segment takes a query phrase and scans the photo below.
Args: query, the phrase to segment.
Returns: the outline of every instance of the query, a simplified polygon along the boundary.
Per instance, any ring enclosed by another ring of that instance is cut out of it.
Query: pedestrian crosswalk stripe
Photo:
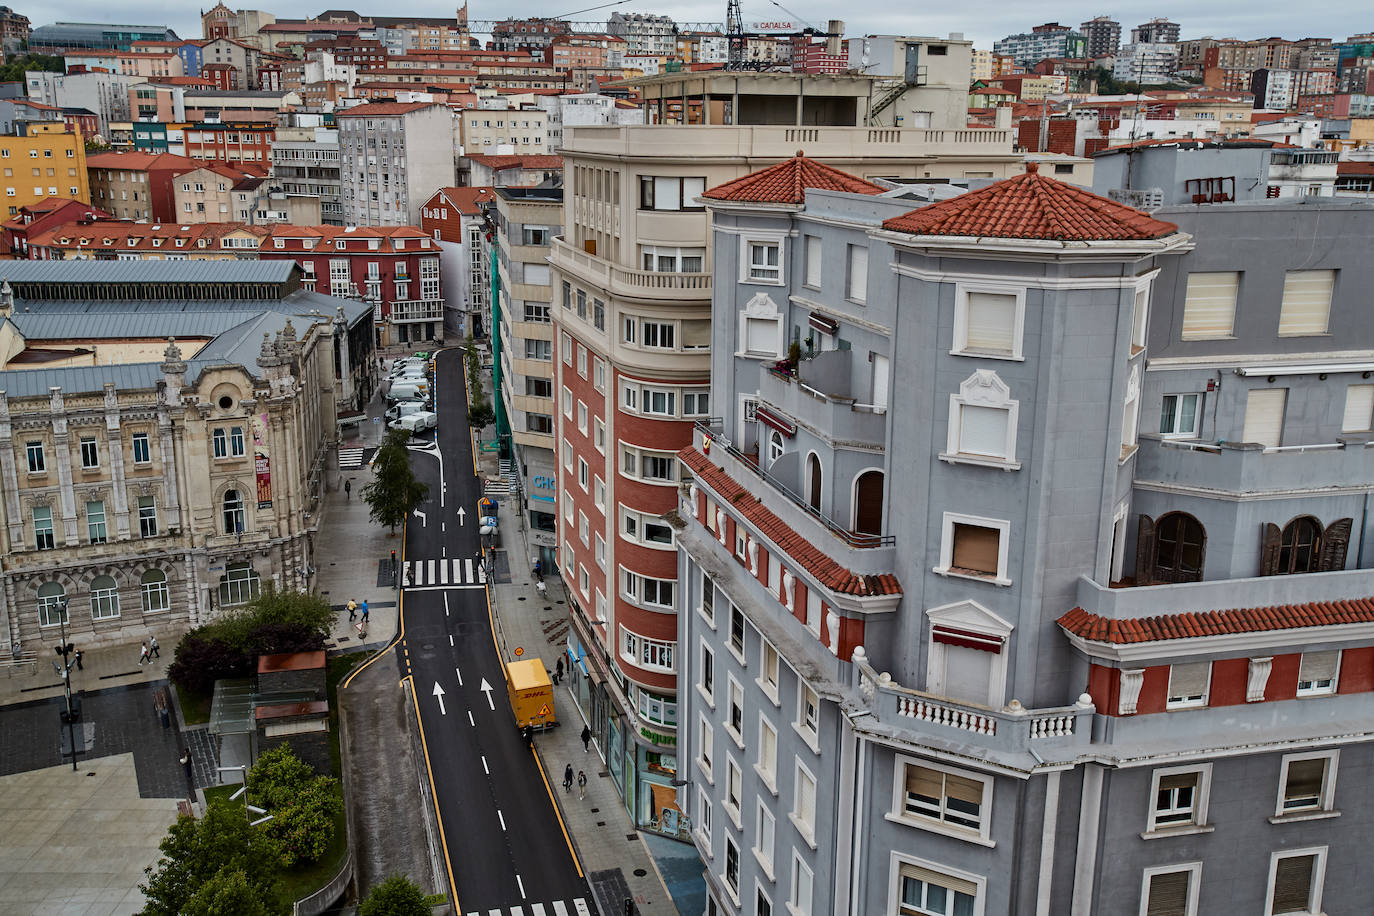
[[[523,907],[518,905],[512,907],[511,912],[511,916],[523,916]]]
[[[556,916],[568,916],[567,909],[562,901],[554,901],[552,905]]]
[[[487,582],[486,572],[481,560],[472,558],[442,558],[438,559],[406,561],[402,569],[402,584],[405,588],[456,586],[481,586]]]
[[[435,560],[427,560],[427,580],[432,583],[435,582]]]
[[[574,906],[578,916],[591,916],[590,908],[583,898],[576,898],[574,901]]]
[[[448,584],[449,578],[448,574],[449,570],[449,564],[441,559],[439,562],[439,570],[440,584]]]
[[[537,903],[518,905],[512,905],[507,908],[496,908],[464,910],[464,913],[474,916],[573,916],[592,916],[592,911],[584,898],[579,897],[568,901],[561,900],[548,903]]]
[[[532,905],[531,910],[532,916],[546,916],[546,913],[543,904],[537,903]]]
[[[359,447],[353,448],[343,448],[339,449],[339,467],[342,469],[356,469],[362,467],[365,448]]]
[[[473,567],[471,558],[465,558],[464,563],[465,581],[473,581]]]

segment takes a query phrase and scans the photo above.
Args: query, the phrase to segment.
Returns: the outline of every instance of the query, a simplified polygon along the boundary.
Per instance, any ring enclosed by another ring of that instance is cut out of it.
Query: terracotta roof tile
[[[902,594],[902,589],[894,574],[873,575],[856,573],[842,566],[789,526],[721,468],[708,460],[699,450],[689,446],[678,453],[679,458],[692,469],[693,474],[748,520],[754,529],[771,540],[803,568],[833,592],[862,597]]]
[[[1177,225],[1152,218],[1148,214],[1076,187],[1039,174],[1036,162],[1027,163],[1025,173],[885,221],[883,228],[919,235],[1053,240],[1058,241],[1118,241],[1158,239],[1177,232]]]
[[[701,196],[715,200],[762,203],[803,204],[806,188],[875,195],[883,192],[883,188],[813,159],[807,158],[800,151],[792,158],[709,189]]]
[[[461,213],[465,215],[480,215],[483,211],[482,204],[493,203],[497,198],[492,188],[483,186],[475,187],[468,186],[458,187],[441,187],[435,196],[441,195],[446,199]]]
[[[1077,606],[1056,621],[1067,633],[1092,641],[1123,645],[1158,641],[1314,627],[1374,622],[1374,598],[1357,599],[1255,608],[1169,614],[1152,617],[1116,619],[1106,618]]]
[[[548,154],[504,155],[470,154],[465,158],[497,171],[513,168],[538,169],[561,169],[564,163],[561,156]]]
[[[335,118],[346,117],[376,117],[400,115],[427,108],[437,104],[432,102],[411,102],[407,103],[387,102],[369,103],[340,110],[335,113]]]

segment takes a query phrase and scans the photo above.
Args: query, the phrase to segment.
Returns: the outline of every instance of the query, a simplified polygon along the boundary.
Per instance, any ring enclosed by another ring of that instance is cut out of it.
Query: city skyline
[[[1231,15],[1231,5],[1218,2],[1190,4],[1174,0],[1102,8],[1103,4],[1084,2],[1064,3],[1046,10],[1038,19],[1027,9],[983,0],[975,0],[945,12],[900,14],[872,6],[859,7],[793,3],[790,10],[807,18],[800,23],[823,28],[829,18],[843,18],[849,38],[872,34],[927,35],[941,36],[960,31],[979,48],[990,48],[995,40],[1052,20],[1074,28],[1094,16],[1107,15],[1122,23],[1124,39],[1132,26],[1159,16],[1181,23],[1183,38],[1230,37],[1245,39],[1279,36],[1287,38],[1328,37],[1339,41],[1353,34],[1374,31],[1374,21],[1362,16],[1364,6],[1345,0],[1310,10],[1299,21],[1288,7],[1251,8],[1244,16]],[[114,17],[107,6],[86,0],[71,0],[36,9],[19,8],[15,11],[28,15],[34,27],[55,22],[119,22],[170,26],[183,38],[199,38],[198,12],[169,2],[136,2],[127,5]],[[612,11],[666,14],[679,22],[724,22],[724,3],[656,3],[638,1],[573,15],[579,22],[608,16]],[[535,0],[514,10],[506,6],[469,4],[471,19],[566,15],[568,5]],[[457,4],[425,0],[404,6],[404,11],[372,9],[365,4],[345,5],[363,14],[434,16],[452,16]],[[773,4],[752,0],[743,9],[745,23],[790,17]],[[326,6],[290,14],[267,3],[229,5],[262,9],[288,19],[319,14]]]

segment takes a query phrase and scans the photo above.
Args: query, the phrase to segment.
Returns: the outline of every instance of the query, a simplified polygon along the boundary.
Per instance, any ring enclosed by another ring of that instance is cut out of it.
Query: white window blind
[[[913,865],[903,864],[901,868],[901,874],[903,878],[942,888],[951,892],[976,897],[978,889],[976,883],[946,875]]]
[[[1007,409],[965,405],[960,410],[959,452],[963,453],[1006,458],[1007,429],[1010,413]]]
[[[849,261],[848,298],[855,301],[862,302],[866,299],[866,290],[868,266],[868,249],[863,246],[849,246]]]
[[[1301,656],[1298,688],[1300,692],[1318,692],[1329,691],[1333,688],[1338,669],[1340,653],[1337,649],[1332,651],[1304,652]]]
[[[970,292],[967,299],[964,349],[991,354],[1011,355],[1014,351],[1016,300],[1015,295],[975,292]]]
[[[1168,699],[1170,703],[1200,704],[1205,701],[1210,665],[1209,661],[1200,663],[1176,664],[1171,666]]]
[[[806,278],[805,282],[807,286],[819,288],[821,284],[822,270],[822,245],[820,237],[808,236],[806,240],[805,255],[806,259],[805,274]]]
[[[1335,271],[1331,270],[1286,271],[1278,332],[1280,336],[1300,336],[1325,334],[1328,328],[1330,306],[1334,282]]]
[[[1342,428],[1343,431],[1366,431],[1371,429],[1371,422],[1374,417],[1374,385],[1348,385]]]
[[[683,319],[681,323],[682,345],[684,349],[705,349],[710,347],[711,339],[711,323],[709,319]]]
[[[1188,916],[1188,900],[1191,871],[1179,871],[1153,874],[1150,878],[1148,898],[1145,912],[1147,916]]]
[[[1226,338],[1233,335],[1234,317],[1240,276],[1238,272],[1195,272],[1188,275],[1182,333],[1183,340]]]
[[[700,206],[694,201],[705,192],[705,177],[683,177],[682,182],[682,205],[686,207]]]
[[[777,336],[778,322],[773,319],[759,319],[751,318],[746,320],[746,334],[745,351],[753,353],[777,354]]]
[[[1248,392],[1246,411],[1241,441],[1259,443],[1267,447],[1276,447],[1280,444],[1287,389],[1255,389]]]

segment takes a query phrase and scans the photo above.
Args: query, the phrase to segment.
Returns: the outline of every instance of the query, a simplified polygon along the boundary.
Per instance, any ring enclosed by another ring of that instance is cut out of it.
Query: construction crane
[[[727,0],[726,32],[728,44],[727,68],[733,70],[770,69],[774,64],[770,61],[749,61],[746,55],[748,38],[753,34],[744,32],[741,4],[740,0]],[[807,26],[792,35],[805,35],[830,39],[843,38],[843,22],[833,19],[829,24],[830,31],[822,30],[784,6],[776,0],[769,1],[798,23]]]

